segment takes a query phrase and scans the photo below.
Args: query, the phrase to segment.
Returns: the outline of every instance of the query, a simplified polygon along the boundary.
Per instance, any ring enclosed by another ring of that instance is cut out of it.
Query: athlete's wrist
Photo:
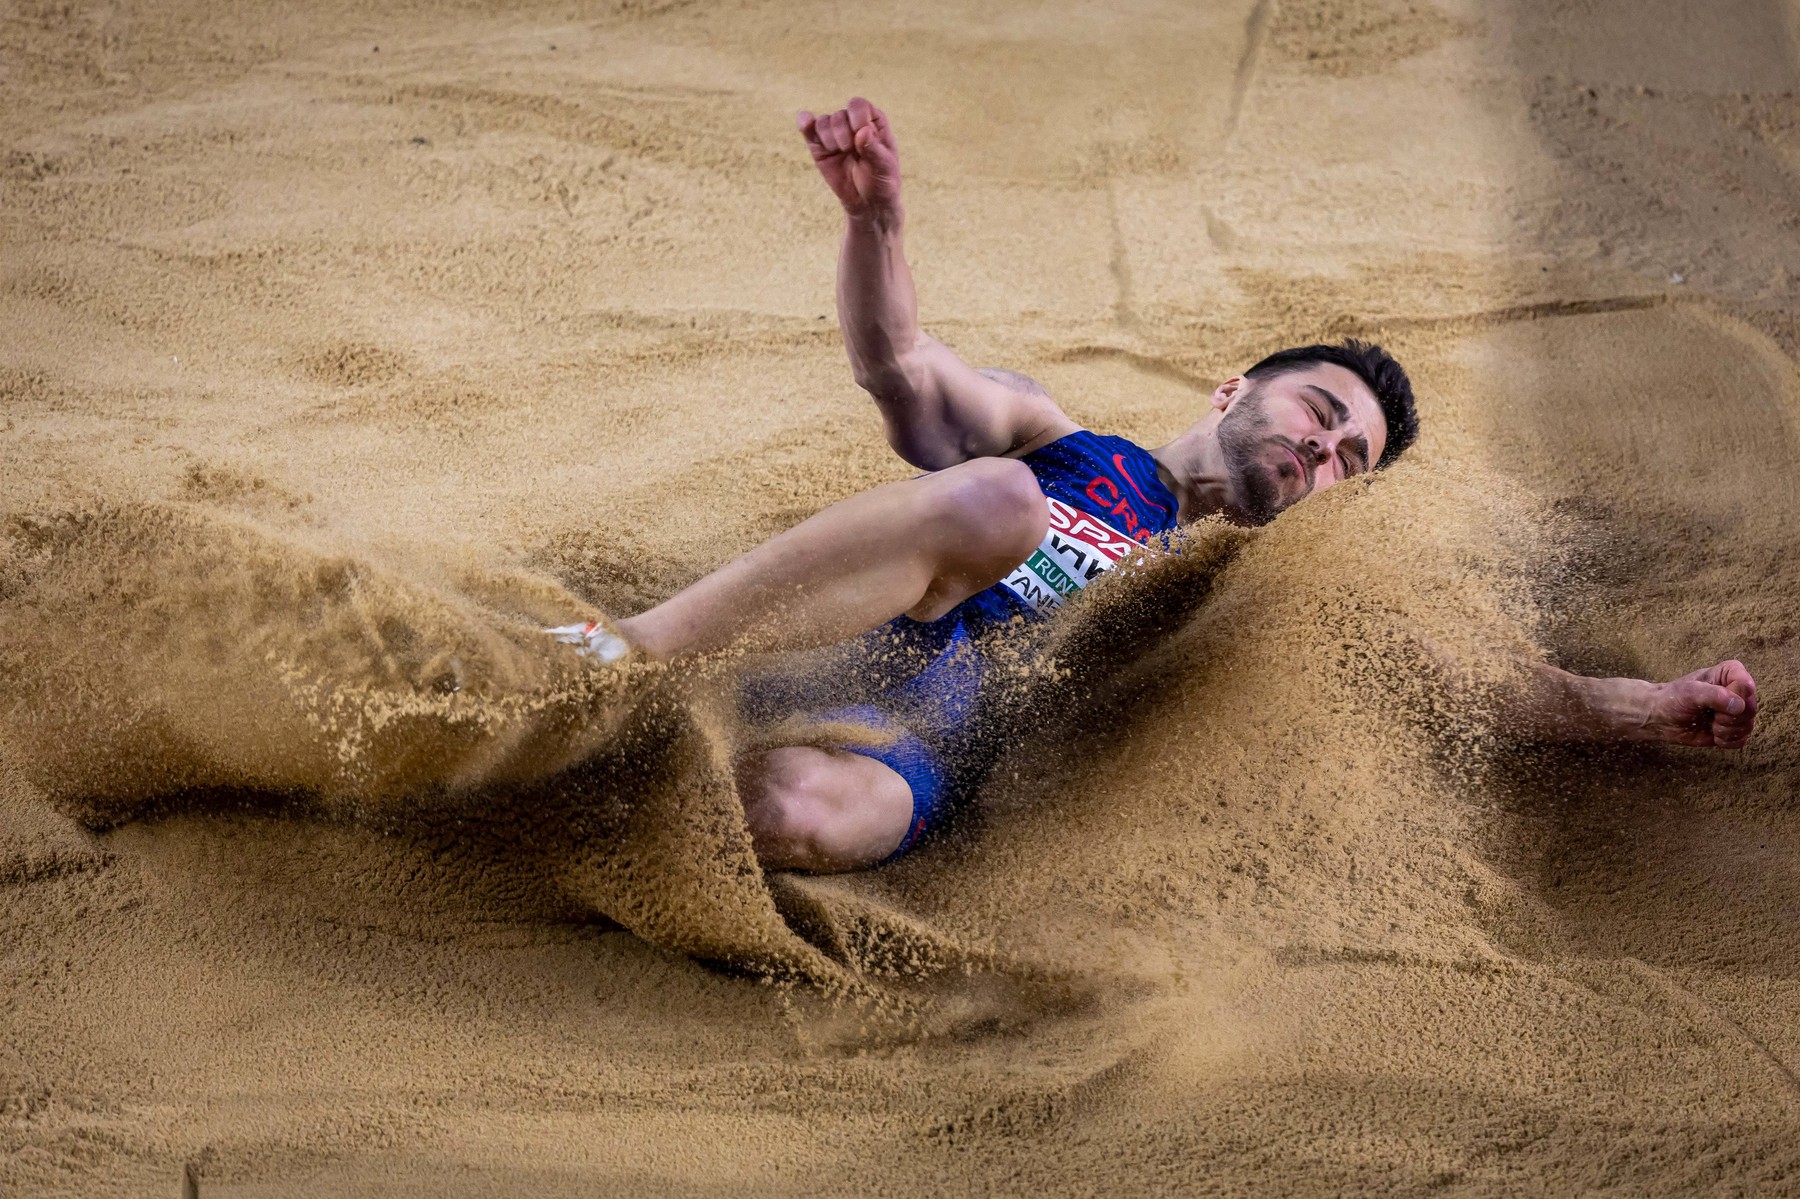
[[[900,233],[904,224],[904,209],[899,200],[890,203],[868,205],[856,210],[846,210],[847,223],[852,231],[870,233],[879,236],[891,236]]]
[[[1614,740],[1634,741],[1659,739],[1652,725],[1661,686],[1650,681],[1628,678],[1582,679],[1586,696],[1586,731],[1589,739],[1601,741]]]

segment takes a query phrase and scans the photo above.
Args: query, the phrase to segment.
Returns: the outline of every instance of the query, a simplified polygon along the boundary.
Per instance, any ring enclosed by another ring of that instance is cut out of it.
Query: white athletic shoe
[[[600,622],[587,622],[543,630],[558,642],[576,646],[577,653],[603,664],[611,664],[625,657],[631,651],[628,643]]]

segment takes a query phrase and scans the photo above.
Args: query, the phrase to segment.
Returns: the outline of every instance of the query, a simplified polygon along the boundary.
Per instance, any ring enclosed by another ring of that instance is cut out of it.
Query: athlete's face
[[[1239,377],[1222,384],[1212,400],[1223,413],[1217,428],[1236,517],[1258,524],[1265,523],[1294,503],[1345,478],[1370,471],[1385,447],[1386,424],[1372,391],[1354,372],[1334,364],[1317,364],[1257,381]]]

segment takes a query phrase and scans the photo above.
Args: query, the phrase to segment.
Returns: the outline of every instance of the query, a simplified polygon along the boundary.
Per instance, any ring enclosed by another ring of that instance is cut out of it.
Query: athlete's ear
[[[1247,379],[1240,375],[1228,379],[1221,383],[1212,395],[1211,400],[1212,407],[1222,412],[1227,411],[1238,396],[1242,394],[1247,387]]]

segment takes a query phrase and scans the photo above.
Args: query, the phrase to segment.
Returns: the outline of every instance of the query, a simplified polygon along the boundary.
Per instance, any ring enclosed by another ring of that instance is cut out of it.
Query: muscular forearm
[[[854,376],[878,401],[902,399],[921,382],[910,375],[908,359],[921,344],[913,279],[904,256],[901,212],[897,204],[890,211],[849,217],[839,258],[837,286],[838,316]]]
[[[1507,722],[1521,738],[1533,740],[1592,742],[1659,739],[1650,727],[1659,684],[1631,678],[1592,678],[1576,675],[1542,663],[1534,663],[1513,701]]]
[[[1665,683],[1626,678],[1586,678],[1539,663],[1533,664],[1504,718],[1521,737],[1565,741],[1642,741],[1731,748],[1742,746],[1752,734],[1756,712],[1756,683],[1742,664],[1732,659]]]
[[[1699,747],[1739,748],[1752,736],[1758,705],[1756,682],[1742,663],[1733,658],[1663,683],[1633,678],[1594,678],[1572,674],[1531,657],[1512,656],[1495,679],[1481,689],[1496,732],[1523,741],[1599,742],[1660,742]],[[1468,664],[1436,641],[1420,635],[1426,650],[1449,675],[1474,681]]]

